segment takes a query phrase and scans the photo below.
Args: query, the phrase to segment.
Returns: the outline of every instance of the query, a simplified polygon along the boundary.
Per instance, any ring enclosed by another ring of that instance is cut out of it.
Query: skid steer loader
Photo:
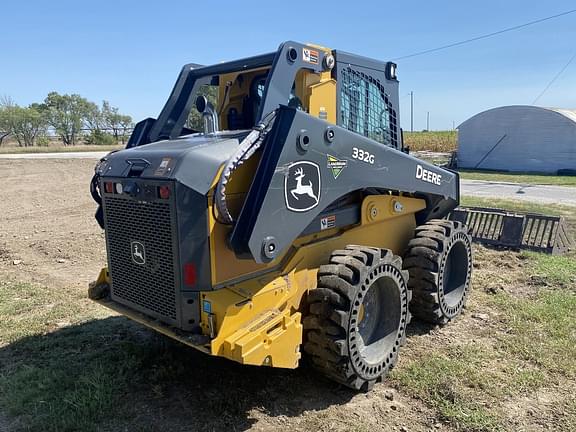
[[[282,43],[276,52],[205,67],[191,64],[185,65],[159,118],[138,122],[125,149],[109,154],[98,163],[90,189],[99,206],[96,216],[105,233],[109,263],[89,289],[90,298],[134,320],[204,352],[249,365],[296,368],[303,354],[321,373],[353,389],[368,390],[395,365],[412,314],[423,320],[443,324],[460,314],[469,291],[472,262],[470,237],[462,223],[444,219],[459,203],[459,175],[414,158],[404,151],[399,121],[397,65],[322,47],[291,42]]]

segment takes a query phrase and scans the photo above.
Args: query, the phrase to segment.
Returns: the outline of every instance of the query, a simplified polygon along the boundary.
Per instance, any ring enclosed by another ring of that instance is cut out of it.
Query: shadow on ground
[[[159,336],[121,317],[110,317],[60,329],[43,335],[26,337],[0,349],[0,404],[3,410],[17,420],[16,426],[32,430],[168,430],[172,431],[205,430],[247,430],[261,413],[277,419],[301,415],[305,410],[318,410],[348,402],[354,393],[317,375],[314,371],[306,367],[295,370],[285,370],[242,366],[223,359],[213,358]]]
[[[412,319],[406,330],[406,334],[407,338],[414,336],[419,336],[429,334],[438,327],[437,325],[422,321],[419,320],[412,316]]]

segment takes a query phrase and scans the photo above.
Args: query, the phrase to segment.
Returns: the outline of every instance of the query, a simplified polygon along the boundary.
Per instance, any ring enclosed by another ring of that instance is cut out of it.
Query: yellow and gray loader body
[[[202,351],[246,364],[296,369],[303,353],[325,375],[352,388],[367,390],[395,364],[411,315],[443,325],[460,314],[468,293],[471,269],[470,237],[462,224],[443,219],[459,204],[459,175],[410,156],[403,149],[398,113],[398,84],[395,65],[311,45],[285,42],[273,53],[207,67],[186,64],[159,119],[147,119],[137,124],[126,149],[109,154],[97,164],[91,192],[100,205],[96,217],[106,233],[108,264],[89,291],[90,298],[143,324]]]

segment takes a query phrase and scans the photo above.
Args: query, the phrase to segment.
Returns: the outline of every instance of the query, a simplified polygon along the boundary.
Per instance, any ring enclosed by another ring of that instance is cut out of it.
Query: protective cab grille
[[[130,197],[109,195],[104,194],[105,221],[112,289],[111,293],[112,299],[142,312],[159,318],[169,323],[176,323],[177,319],[175,260],[173,246],[174,238],[173,234],[174,220],[171,201],[139,201]]]
[[[341,89],[340,96],[340,125],[349,130],[365,136],[380,143],[397,148],[399,144],[398,133],[397,116],[389,97],[380,81],[368,75],[349,68],[344,68],[340,80]]]

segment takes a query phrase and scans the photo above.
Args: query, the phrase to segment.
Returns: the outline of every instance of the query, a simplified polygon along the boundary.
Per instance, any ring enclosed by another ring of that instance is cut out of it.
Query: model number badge
[[[416,172],[416,178],[423,181],[433,184],[437,185],[441,185],[441,183],[442,175],[435,173],[432,171],[425,169],[420,165],[417,165]]]
[[[352,152],[352,157],[359,160],[370,164],[374,164],[375,162],[375,156],[369,152],[362,149],[356,148],[358,147],[353,147]]]

